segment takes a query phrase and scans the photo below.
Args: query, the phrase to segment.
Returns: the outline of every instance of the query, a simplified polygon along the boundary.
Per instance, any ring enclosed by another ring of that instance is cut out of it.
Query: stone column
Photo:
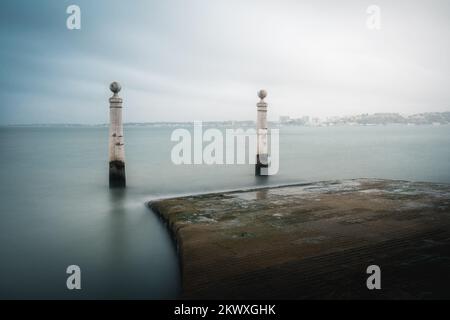
[[[267,92],[265,90],[261,90],[257,93],[260,100],[257,104],[257,152],[255,170],[255,176],[261,176],[261,168],[268,168],[268,155],[267,136],[268,132],[267,119],[267,103],[263,100],[267,96]]]
[[[114,82],[110,86],[110,90],[113,92],[113,96],[109,99],[110,105],[110,117],[109,140],[109,184],[110,188],[122,188],[126,186],[125,165],[124,139],[123,134],[122,111],[122,103],[123,101],[118,95],[121,89],[120,83]]]

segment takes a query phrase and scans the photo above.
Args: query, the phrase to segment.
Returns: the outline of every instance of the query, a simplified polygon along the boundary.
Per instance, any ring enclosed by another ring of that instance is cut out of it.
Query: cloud
[[[108,84],[114,80],[122,83],[125,102],[125,119],[132,122],[252,119],[255,115],[256,91],[264,86],[268,91],[269,117],[274,119],[283,114],[298,116],[306,114],[320,116],[383,111],[407,113],[448,110],[450,98],[448,90],[450,69],[449,4],[444,1],[378,1],[382,14],[382,30],[370,31],[365,26],[367,4],[359,1],[242,1],[136,1],[132,3],[121,1],[77,1],[82,13],[82,30],[70,31],[65,28],[66,8],[70,1],[47,1],[6,1],[0,22],[1,50],[0,98],[4,102],[0,109],[0,123],[35,123],[58,122],[107,123]]]

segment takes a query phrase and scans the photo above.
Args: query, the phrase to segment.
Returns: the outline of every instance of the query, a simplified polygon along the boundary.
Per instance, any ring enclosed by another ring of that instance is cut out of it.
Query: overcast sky
[[[299,117],[303,115],[326,116],[381,112],[413,113],[450,110],[450,0],[408,1],[367,1],[207,0],[121,1],[1,0],[0,25],[0,124],[59,123],[108,123],[109,82],[116,80],[123,85],[124,115],[126,122],[217,120],[248,120],[256,117],[256,91],[262,87],[268,90],[269,119],[277,119],[281,115]],[[66,25],[66,7],[75,3],[81,7],[81,30],[67,30]],[[367,7],[376,3],[381,9],[381,31],[366,28]]]

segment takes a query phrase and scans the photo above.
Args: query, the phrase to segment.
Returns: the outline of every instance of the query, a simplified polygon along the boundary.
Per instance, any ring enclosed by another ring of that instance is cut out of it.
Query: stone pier
[[[123,138],[122,108],[122,104],[123,100],[119,97],[118,93],[120,92],[121,88],[120,84],[116,82],[112,82],[109,89],[113,92],[113,96],[109,99],[110,105],[110,118],[109,141],[109,184],[110,188],[122,188],[126,186],[125,165],[124,136]]]
[[[182,270],[182,298],[191,299],[450,299],[450,185],[388,180],[358,179],[354,180],[321,182],[280,187],[200,195],[154,201],[149,206],[165,219],[178,244]],[[367,268],[373,264],[381,268],[381,290],[369,290],[366,283],[368,277]]]

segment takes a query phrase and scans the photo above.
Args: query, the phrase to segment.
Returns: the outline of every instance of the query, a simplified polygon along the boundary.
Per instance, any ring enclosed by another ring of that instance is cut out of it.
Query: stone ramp
[[[266,299],[409,299],[450,298],[450,185],[398,181],[359,179],[346,181],[321,182],[312,184],[212,194],[171,199],[153,202],[149,205],[167,221],[179,245],[182,268],[182,298],[197,299],[254,299],[259,298]],[[382,291],[369,291],[366,287],[366,267],[372,264],[380,265],[382,273]]]

